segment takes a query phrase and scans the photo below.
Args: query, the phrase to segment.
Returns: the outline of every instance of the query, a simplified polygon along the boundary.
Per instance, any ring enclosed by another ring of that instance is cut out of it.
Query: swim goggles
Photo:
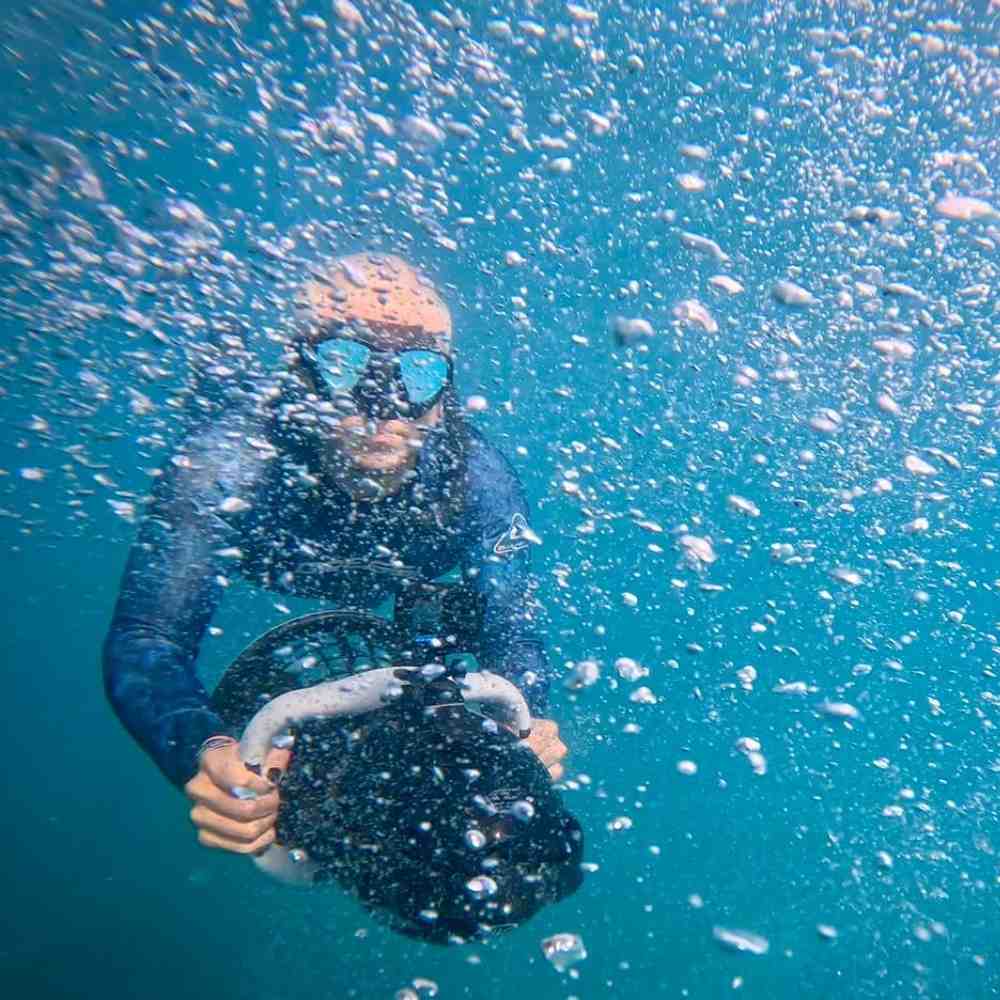
[[[397,416],[417,418],[427,413],[438,401],[453,377],[452,359],[442,352],[427,348],[412,348],[399,351],[378,351],[358,340],[345,337],[334,337],[315,344],[300,344],[299,353],[317,388],[332,396],[350,397],[361,411],[374,418]]]

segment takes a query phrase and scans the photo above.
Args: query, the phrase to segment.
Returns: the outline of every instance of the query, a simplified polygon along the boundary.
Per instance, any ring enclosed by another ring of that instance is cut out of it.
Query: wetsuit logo
[[[510,526],[497,540],[493,549],[494,554],[501,557],[508,557],[513,555],[518,551],[528,547],[531,534],[530,529],[524,516],[516,512],[512,517]]]

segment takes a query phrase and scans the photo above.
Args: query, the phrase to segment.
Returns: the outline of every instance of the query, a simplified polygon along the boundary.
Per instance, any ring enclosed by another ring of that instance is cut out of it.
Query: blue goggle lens
[[[449,369],[446,357],[437,351],[413,349],[401,352],[398,356],[401,376],[409,402],[420,405],[428,402],[438,395],[448,381]]]
[[[327,388],[336,393],[344,393],[352,391],[367,371],[373,355],[372,349],[359,341],[345,338],[335,338],[320,343],[315,349],[316,366]],[[425,349],[408,349],[393,355],[399,367],[399,375],[410,403],[421,405],[433,400],[447,384],[450,372],[448,360],[441,352]]]
[[[358,341],[343,339],[334,339],[323,342],[316,347],[315,353],[318,370],[327,388],[335,392],[347,392],[354,388],[366,370],[372,353],[371,349]]]

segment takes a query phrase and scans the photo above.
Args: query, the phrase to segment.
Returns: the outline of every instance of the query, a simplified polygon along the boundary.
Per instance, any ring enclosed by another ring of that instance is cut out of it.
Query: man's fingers
[[[568,752],[568,748],[560,738],[558,724],[552,719],[533,719],[532,731],[527,741],[528,745],[550,773],[553,781],[559,780],[565,772],[561,762]]]
[[[217,787],[209,781],[201,782],[196,778],[186,786],[187,795],[196,803],[207,807],[213,811],[234,820],[245,822],[261,818],[270,814],[276,814],[279,806],[279,797],[277,791],[269,785],[270,791],[253,799],[240,799]]]
[[[558,725],[554,721],[541,719],[534,722],[532,733],[528,740],[529,745],[544,764],[548,766],[562,759],[567,753],[567,747],[559,737]]]
[[[567,747],[556,735],[548,738],[539,745],[536,752],[546,764],[553,763],[563,758],[567,753]]]
[[[190,818],[199,830],[214,834],[221,838],[243,844],[251,844],[255,842],[269,830],[273,828],[275,823],[274,815],[246,822],[242,822],[225,817],[203,805],[195,805],[190,812]]]
[[[274,843],[275,836],[274,829],[272,828],[252,842],[244,843],[221,836],[206,830],[199,831],[198,837],[199,843],[207,847],[224,850],[243,855],[256,855],[262,853],[270,844]]]
[[[528,738],[530,742],[539,744],[544,742],[551,736],[553,723],[549,720],[541,719],[533,719],[531,725],[531,732]]]

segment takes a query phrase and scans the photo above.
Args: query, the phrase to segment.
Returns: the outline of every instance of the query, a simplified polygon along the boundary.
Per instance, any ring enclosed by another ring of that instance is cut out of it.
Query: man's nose
[[[371,418],[385,420],[394,417],[405,417],[409,409],[405,394],[405,388],[390,374],[380,377],[367,377],[358,384],[354,394],[356,403],[363,412]]]

